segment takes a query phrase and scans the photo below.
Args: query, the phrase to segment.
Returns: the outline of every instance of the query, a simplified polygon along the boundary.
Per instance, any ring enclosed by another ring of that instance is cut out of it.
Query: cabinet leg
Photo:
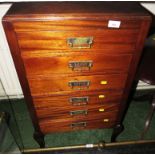
[[[46,148],[45,147],[44,134],[43,134],[40,132],[34,132],[33,137],[39,145],[41,149],[42,148]]]
[[[152,100],[151,107],[147,116],[145,123],[144,129],[141,135],[141,139],[143,140],[145,135],[147,132],[151,123],[151,121],[155,111],[155,95],[154,95]]]
[[[119,134],[124,130],[124,128],[123,124],[118,124],[114,127],[113,132],[111,138],[111,142],[116,142],[116,139]]]

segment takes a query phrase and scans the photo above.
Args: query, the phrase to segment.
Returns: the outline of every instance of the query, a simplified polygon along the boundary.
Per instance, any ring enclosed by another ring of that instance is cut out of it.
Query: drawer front
[[[87,106],[91,106],[107,104],[108,106],[109,102],[119,102],[122,96],[123,92],[124,91],[108,91],[102,90],[104,91],[91,91],[86,92],[84,91],[76,93],[71,93],[64,95],[66,94],[61,94],[58,96],[53,96],[33,97],[34,106],[38,109],[46,108],[50,108],[54,110],[56,109],[54,108],[59,108],[61,109],[65,107],[75,107],[79,108]]]
[[[47,118],[51,117],[52,119],[63,118],[79,118],[84,119],[86,118],[91,119],[93,117],[103,116],[108,112],[118,111],[120,106],[120,104],[118,103],[105,103],[107,104],[97,105],[88,105],[81,107],[70,106],[58,107],[52,106],[44,108],[36,108],[36,111],[38,118]]]
[[[23,50],[64,50],[73,51],[79,49],[84,51],[89,49],[90,52],[90,50],[113,49],[118,49],[122,50],[127,48],[133,50],[135,49],[135,43],[137,42],[137,38],[139,31],[140,30],[132,29],[116,29],[118,30],[112,29],[109,29],[105,30],[99,30],[91,31],[93,30],[83,31],[43,31],[23,32],[18,32],[17,34],[19,45],[19,47]]]
[[[51,123],[44,125],[46,124],[40,123],[40,128],[42,132],[43,133],[45,134],[55,132],[62,132],[73,131],[80,130],[93,129],[97,129],[112,128],[115,124],[116,123],[112,121],[108,123],[107,123],[101,120],[96,120],[98,121],[85,121],[70,123],[72,122],[67,122]]]
[[[50,75],[55,73],[58,74],[67,74],[84,73],[82,72],[88,73],[104,72],[102,73],[112,72],[117,73],[122,72],[127,72],[131,61],[132,55],[110,55],[98,54],[92,53],[94,54],[73,54],[61,56],[54,56],[50,54],[39,55],[39,56],[35,54],[33,55],[27,56],[23,56],[23,59],[27,74],[27,76],[44,75]]]
[[[114,112],[107,113],[104,115],[96,116],[92,115],[92,117],[88,118],[89,117],[81,118],[73,118],[51,119],[41,119],[39,122],[40,127],[42,132],[45,133],[57,132],[66,131],[71,131],[85,129],[106,128],[110,128],[114,126],[116,122],[117,118],[117,116],[118,112],[114,111]]]
[[[114,89],[121,90],[124,88],[127,76],[126,74],[115,74],[111,75],[103,75],[85,76],[77,76],[73,77],[65,76],[61,76],[42,78],[30,78],[28,79],[30,87],[31,92],[33,96],[43,95],[48,94],[58,94],[66,92],[73,92],[93,90]]]

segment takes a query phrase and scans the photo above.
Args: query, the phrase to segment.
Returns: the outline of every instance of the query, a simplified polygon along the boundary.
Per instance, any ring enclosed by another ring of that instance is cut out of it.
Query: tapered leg
[[[43,134],[40,132],[34,132],[33,136],[35,140],[36,140],[40,147],[40,148],[44,148],[45,147],[44,134]]]
[[[144,129],[141,135],[141,139],[143,140],[145,135],[147,132],[151,123],[152,118],[155,110],[155,96],[154,94],[152,101],[151,107],[146,119]]]
[[[111,138],[111,142],[116,142],[116,139],[119,134],[124,130],[124,128],[123,124],[118,124],[114,127],[113,132]]]

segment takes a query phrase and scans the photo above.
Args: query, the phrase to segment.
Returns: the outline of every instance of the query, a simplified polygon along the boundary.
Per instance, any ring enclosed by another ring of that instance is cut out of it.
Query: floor
[[[10,128],[16,138],[15,138],[18,144],[21,148],[37,148],[39,147],[37,143],[33,140],[32,136],[33,132],[33,127],[27,110],[26,105],[23,99],[19,99],[21,100],[11,100],[11,103],[6,100],[1,101],[0,105],[0,109],[4,111],[9,109],[9,111],[13,117],[16,116],[10,122]],[[111,129],[99,129],[97,130],[91,130],[79,131],[69,132],[58,134],[60,133],[50,134],[45,136],[46,147],[72,145],[92,143],[97,143],[100,141],[110,142],[110,138],[112,131]],[[124,121],[125,130],[122,132],[118,138],[118,141],[122,141],[139,140],[141,131],[142,131],[146,115],[149,108],[149,104],[146,102],[132,102],[129,107],[127,114]],[[145,137],[145,139],[154,139],[155,141],[155,116],[154,114],[153,119],[150,128],[148,132]],[[10,137],[4,141],[4,142],[3,146],[7,146],[9,141],[10,141]],[[16,146],[15,145],[11,147],[16,147],[13,150],[16,150],[17,146]],[[17,121],[17,124],[15,123],[14,119],[18,120]],[[17,125],[19,127],[19,133],[18,130]],[[9,150],[8,147],[7,150]]]

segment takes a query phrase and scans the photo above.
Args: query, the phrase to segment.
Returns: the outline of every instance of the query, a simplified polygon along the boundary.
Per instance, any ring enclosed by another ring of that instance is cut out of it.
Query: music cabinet
[[[115,141],[117,137],[123,129],[122,123],[127,107],[127,101],[134,76],[140,59],[141,53],[151,20],[149,13],[136,2],[21,2],[19,3],[14,3],[3,19],[3,24],[12,55],[19,78],[32,120],[35,130],[34,135],[34,139],[39,143],[40,147],[45,147],[44,135],[48,133],[73,131],[76,130],[104,128],[113,128],[113,133],[110,141]]]

